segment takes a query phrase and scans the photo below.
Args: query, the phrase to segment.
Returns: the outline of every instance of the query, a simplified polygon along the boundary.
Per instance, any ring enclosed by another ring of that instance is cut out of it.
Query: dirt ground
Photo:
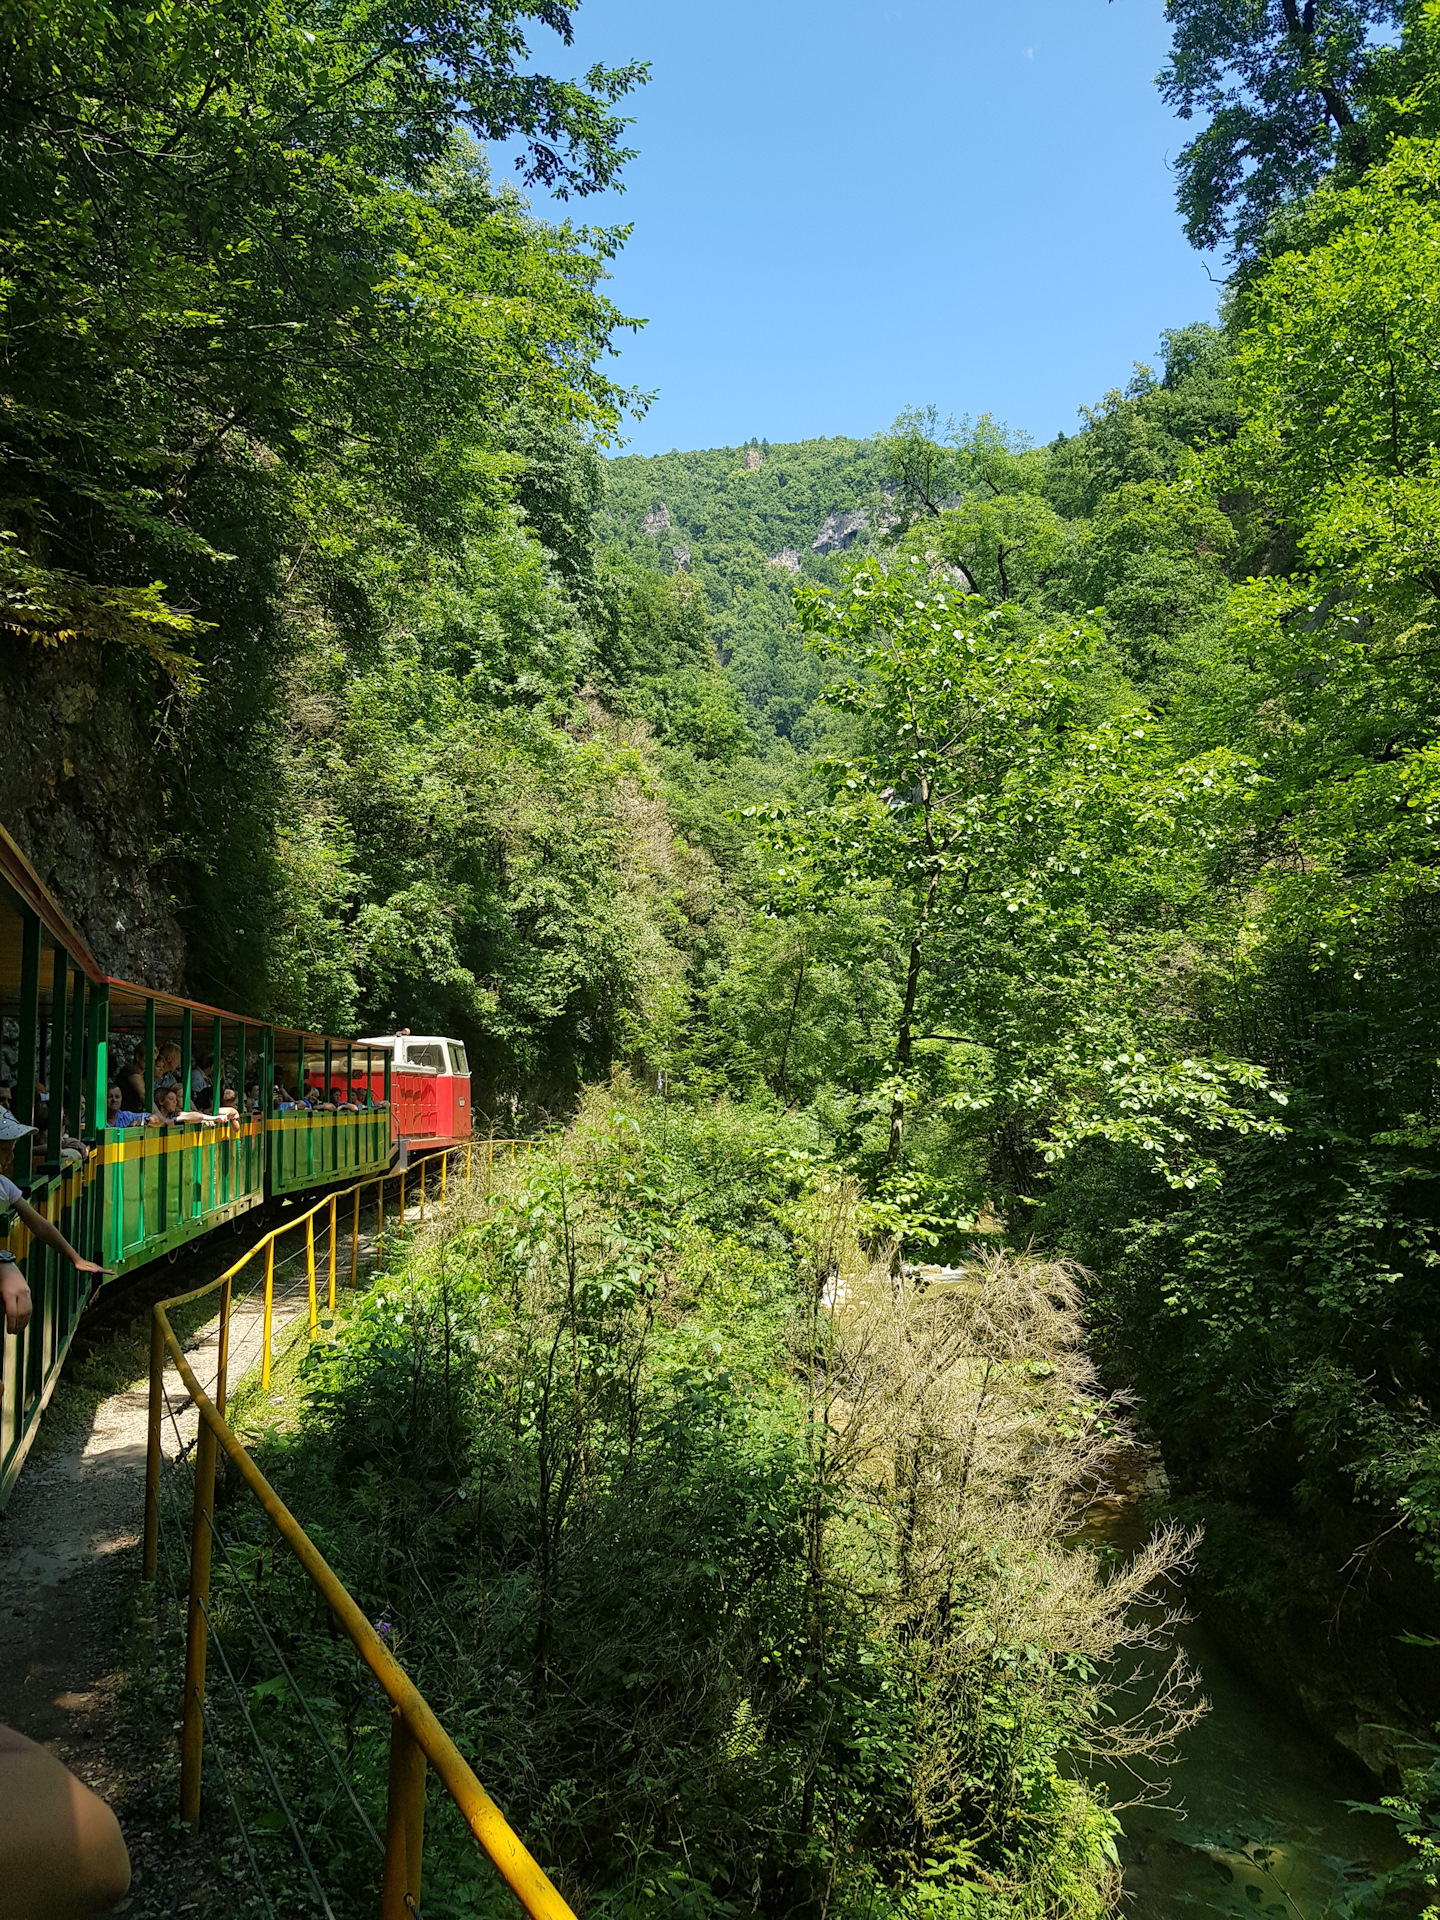
[[[135,1629],[145,1590],[139,1581],[148,1403],[149,1303],[202,1283],[239,1251],[233,1241],[212,1246],[111,1299],[103,1295],[85,1321],[37,1443],[0,1522],[0,1720],[44,1744],[116,1808],[130,1848],[134,1878],[130,1895],[119,1910],[146,1916],[206,1910],[204,1865],[174,1819],[174,1719],[138,1726],[133,1703],[126,1700],[126,1646],[139,1644]],[[262,1312],[258,1293],[237,1301],[231,1335],[231,1390],[260,1359]],[[166,1374],[170,1411],[161,1443],[172,1462],[193,1445],[197,1421],[174,1367]],[[304,1268],[276,1274],[275,1338],[308,1306]],[[185,1338],[191,1365],[204,1383],[214,1378],[218,1323],[211,1317]]]

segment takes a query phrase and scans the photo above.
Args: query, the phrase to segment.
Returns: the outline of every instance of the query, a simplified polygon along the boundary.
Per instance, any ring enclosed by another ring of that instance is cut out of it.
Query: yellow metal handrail
[[[340,1201],[354,1196],[351,1285],[357,1273],[360,1192],[371,1184],[381,1187],[377,1212],[377,1259],[383,1227],[383,1182],[368,1179],[272,1229],[216,1281],[154,1305],[152,1331],[143,1574],[153,1580],[157,1564],[164,1365],[168,1353],[198,1411],[182,1732],[181,1815],[193,1828],[199,1821],[212,1530],[217,1449],[225,1450],[391,1702],[391,1730],[380,1920],[413,1920],[420,1899],[426,1765],[432,1766],[482,1849],[533,1920],[575,1920],[571,1910],[509,1825],[417,1689],[387,1650],[375,1629],[225,1420],[233,1279],[262,1248],[266,1256],[263,1380],[268,1383],[273,1313],[274,1248],[281,1235],[305,1226],[312,1338],[318,1330],[313,1217],[328,1208],[331,1228],[328,1298],[334,1308],[336,1275],[334,1230]],[[169,1310],[217,1291],[221,1293],[216,1385],[213,1399],[201,1386],[171,1325]],[[442,1205],[449,1158],[457,1147],[420,1160],[422,1219],[426,1160],[440,1158]],[[465,1147],[468,1184],[474,1144]],[[401,1171],[400,1218],[404,1222],[404,1175]]]

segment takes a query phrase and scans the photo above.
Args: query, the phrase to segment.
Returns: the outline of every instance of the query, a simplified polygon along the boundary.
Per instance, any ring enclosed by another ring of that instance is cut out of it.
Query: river
[[[1197,1619],[1181,1633],[1211,1710],[1183,1735],[1163,1780],[1165,1805],[1135,1807],[1121,1814],[1127,1920],[1195,1920],[1196,1907],[1255,1920],[1323,1920],[1344,1910],[1348,1897],[1376,1870],[1396,1864],[1407,1852],[1389,1820],[1348,1810],[1347,1800],[1373,1801],[1381,1790],[1337,1749],[1297,1725],[1229,1664]],[[1134,1470],[1117,1476],[1116,1495],[1093,1504],[1081,1536],[1131,1551],[1143,1537],[1142,1501],[1164,1481],[1154,1455],[1137,1456]]]

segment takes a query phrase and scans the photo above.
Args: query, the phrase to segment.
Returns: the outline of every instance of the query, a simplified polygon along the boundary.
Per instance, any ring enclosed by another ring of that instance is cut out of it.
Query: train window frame
[[[443,1074],[447,1072],[444,1043],[440,1042],[407,1042],[405,1066]]]
[[[450,1070],[452,1074],[462,1077],[469,1077],[468,1055],[463,1044],[455,1041],[447,1042],[450,1058]]]

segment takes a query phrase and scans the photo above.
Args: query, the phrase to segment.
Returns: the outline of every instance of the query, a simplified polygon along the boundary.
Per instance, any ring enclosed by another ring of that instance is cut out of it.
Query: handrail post
[[[213,1513],[217,1450],[215,1433],[198,1408],[199,1432],[195,1461],[195,1486],[192,1525],[184,1694],[182,1718],[181,1818],[193,1831],[199,1825],[204,1728],[203,1707],[205,1689],[212,1538],[211,1521]]]
[[[314,1236],[314,1211],[306,1215],[306,1240],[310,1338],[313,1343],[318,1334],[318,1312]]]
[[[350,1287],[353,1292],[358,1283],[358,1260],[360,1229],[361,1189],[358,1182],[354,1189],[354,1200],[352,1230],[352,1248],[350,1272]]]
[[[426,1196],[426,1171],[428,1163],[427,1159],[421,1159],[419,1169],[420,1186],[419,1203],[419,1221],[422,1225],[425,1220]]]
[[[223,1415],[227,1404],[229,1347],[233,1278],[228,1273],[224,1279],[221,1293],[215,1400],[216,1410]]]
[[[144,1523],[142,1566],[142,1579],[153,1582],[157,1571],[163,1399],[164,1342],[158,1317],[152,1316]]]
[[[336,1305],[337,1246],[336,1242],[338,1218],[338,1195],[331,1194],[329,1208],[329,1253],[328,1276],[328,1309],[333,1315]]]
[[[397,1708],[392,1708],[386,1818],[385,1851],[381,1900],[381,1920],[414,1920],[420,1901],[425,1805],[426,1758]]]
[[[275,1238],[273,1233],[267,1237],[266,1248],[262,1350],[262,1391],[270,1385],[272,1337]]]

